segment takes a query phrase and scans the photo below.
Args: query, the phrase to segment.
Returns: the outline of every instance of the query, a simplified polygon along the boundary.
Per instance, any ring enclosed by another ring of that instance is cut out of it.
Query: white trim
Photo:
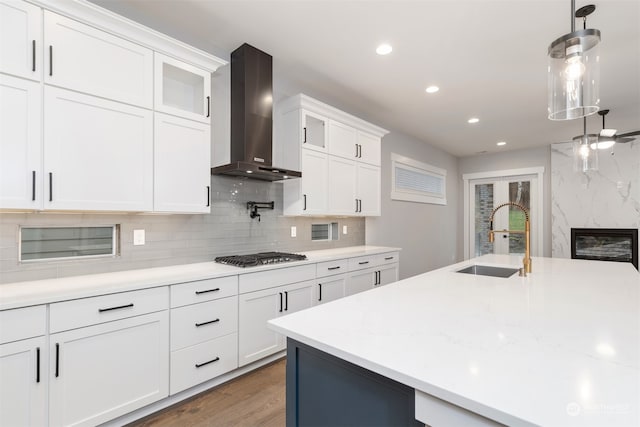
[[[543,180],[545,167],[532,167],[530,168],[512,169],[463,174],[463,189],[464,205],[463,212],[464,250],[463,254],[465,261],[471,258],[469,243],[470,224],[469,209],[469,189],[471,180],[494,178],[503,178],[515,176],[530,175],[537,175],[537,196],[536,211],[531,213],[531,218],[535,218],[536,240],[536,251],[530,255],[535,256],[542,256],[544,248],[544,220],[543,216],[544,192],[544,185]]]
[[[380,138],[389,133],[389,131],[345,112],[308,96],[303,94],[297,94],[279,103],[277,109],[281,115],[296,109],[304,109],[337,121]]]
[[[28,0],[28,2],[43,8],[94,27],[101,30],[164,54],[189,63],[213,73],[219,66],[227,65],[227,61],[191,46],[129,19],[96,5],[85,0]]]
[[[415,160],[395,153],[391,153],[391,199],[396,200],[443,205],[447,205],[446,194],[446,180],[447,170]],[[407,169],[442,180],[442,193],[430,193],[419,191],[414,191],[403,189],[401,190],[396,188],[396,170],[400,165],[404,165]]]

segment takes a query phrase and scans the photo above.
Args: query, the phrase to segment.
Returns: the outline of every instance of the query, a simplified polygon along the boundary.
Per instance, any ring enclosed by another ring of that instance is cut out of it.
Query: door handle
[[[280,307],[279,312],[282,312],[283,310],[283,296],[282,292],[279,293],[280,299]]]
[[[303,144],[306,143],[307,143],[307,129],[305,126],[303,129]]]
[[[49,47],[49,68],[50,66],[49,76],[52,76],[53,74],[53,47],[51,44]]]
[[[285,297],[285,304],[284,311],[287,311],[288,309],[288,292],[286,291],[284,291]]]
[[[55,376],[56,378],[59,377],[59,343],[56,343],[55,346]]]
[[[307,195],[305,194],[304,193],[303,198],[304,203],[303,210],[305,210],[306,212],[307,208]]]
[[[209,207],[210,205],[210,186],[206,186],[207,194],[207,202],[206,207]]]
[[[32,201],[35,201],[36,199],[36,170],[32,171]]]
[[[322,283],[318,284],[319,288],[319,297],[318,301],[322,301],[322,284],[320,284]]]
[[[36,40],[32,40],[32,72],[35,72],[36,70]]]
[[[210,96],[205,97],[207,98],[207,113],[206,117],[210,117]]]
[[[52,180],[53,180],[52,176],[52,172],[49,172],[49,200],[51,203],[52,199]]]
[[[39,383],[40,381],[40,347],[37,347],[36,352],[36,383]]]

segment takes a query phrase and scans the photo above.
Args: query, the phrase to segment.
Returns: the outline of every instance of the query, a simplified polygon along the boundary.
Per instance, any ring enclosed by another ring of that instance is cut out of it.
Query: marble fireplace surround
[[[585,173],[573,171],[573,152],[571,143],[560,143],[551,145],[552,257],[571,258],[571,228],[631,228],[640,229],[640,140],[624,144],[616,144],[613,149],[601,150],[599,154],[599,170]]]

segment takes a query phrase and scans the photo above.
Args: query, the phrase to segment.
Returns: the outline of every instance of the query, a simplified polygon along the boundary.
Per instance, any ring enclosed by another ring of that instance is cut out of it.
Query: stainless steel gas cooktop
[[[286,262],[304,260],[308,258],[304,255],[291,253],[277,252],[265,252],[253,254],[215,257],[215,262],[221,263],[238,267],[246,267],[264,265]]]

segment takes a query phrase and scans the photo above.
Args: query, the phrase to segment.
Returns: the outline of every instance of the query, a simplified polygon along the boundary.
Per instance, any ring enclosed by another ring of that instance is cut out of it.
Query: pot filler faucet
[[[523,234],[525,235],[525,254],[523,260],[524,273],[531,273],[532,269],[532,261],[530,255],[530,220],[529,213],[525,207],[520,204],[513,202],[507,202],[496,207],[492,212],[489,218],[490,224],[490,231],[488,232],[489,242],[493,243],[495,238],[494,233]],[[525,230],[493,230],[493,221],[495,213],[501,208],[506,206],[513,206],[518,208],[524,212],[525,216]]]

